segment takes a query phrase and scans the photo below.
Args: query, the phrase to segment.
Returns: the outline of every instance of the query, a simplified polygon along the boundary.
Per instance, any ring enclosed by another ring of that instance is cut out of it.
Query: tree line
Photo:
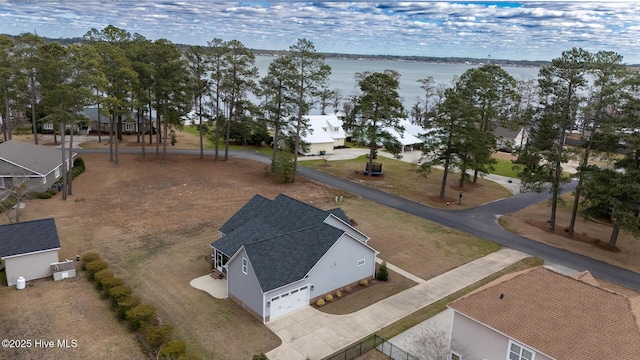
[[[570,223],[566,231],[573,236],[579,207],[587,216],[611,218],[614,225],[609,244],[615,246],[619,230],[624,229],[639,235],[640,180],[640,73],[623,64],[623,57],[615,52],[603,51],[592,53],[580,48],[572,48],[540,69],[537,79],[516,80],[494,63],[467,70],[448,87],[434,84],[432,77],[419,80],[426,96],[413,106],[410,113],[413,121],[430,128],[424,144],[422,161],[419,172],[427,176],[435,165],[444,169],[439,197],[443,197],[449,171],[454,168],[460,172],[459,186],[463,187],[466,182],[476,182],[479,174],[491,172],[496,161],[490,156],[496,149],[496,136],[494,132],[497,126],[526,130],[530,135],[528,141],[516,150],[517,158],[515,163],[521,167],[522,191],[539,191],[548,188],[552,195],[549,229],[555,231],[557,210],[561,185],[572,179],[563,171],[562,164],[572,159],[579,162]],[[581,148],[565,147],[568,136],[576,131],[581,137]],[[608,160],[609,166],[593,165],[593,151],[598,151],[598,158]]]
[[[621,55],[608,51],[593,53],[575,47],[541,67],[537,79],[515,79],[495,63],[470,69],[447,85],[437,84],[431,76],[418,80],[425,96],[408,109],[404,109],[398,94],[399,74],[394,71],[354,73],[360,91],[345,98],[339,89],[328,89],[327,82],[331,69],[309,39],[300,39],[271,61],[266,75],[260,78],[253,53],[239,41],[214,38],[204,46],[181,47],[165,39],[153,41],[111,25],[101,30],[92,29],[84,35],[82,44],[61,45],[28,33],[14,37],[0,36],[0,82],[2,129],[4,140],[11,139],[14,124],[21,118],[29,119],[36,144],[39,123],[52,123],[63,139],[68,131],[73,142],[74,129],[83,121],[81,109],[94,105],[109,122],[110,160],[118,164],[118,148],[124,121],[136,121],[143,158],[147,152],[145,143],[155,144],[155,155],[165,158],[169,132],[181,125],[186,114],[193,112],[200,135],[200,158],[204,156],[203,138],[208,137],[213,141],[215,159],[228,160],[230,141],[261,144],[270,142],[273,150],[270,170],[279,181],[288,182],[295,180],[298,150],[306,146],[302,140],[311,129],[305,116],[316,105],[324,115],[329,107],[345,112],[344,128],[358,139],[370,145],[369,163],[371,167],[378,146],[383,145],[395,155],[402,149],[389,130],[401,132],[400,119],[407,118],[426,129],[420,173],[427,176],[434,167],[444,168],[440,192],[442,198],[450,170],[459,172],[459,187],[491,171],[495,162],[491,155],[496,149],[495,127],[524,128],[530,135],[530,140],[517,150],[523,190],[541,191],[547,183],[552,194],[550,229],[555,230],[557,205],[561,185],[569,180],[561,165],[577,154],[564,146],[568,135],[577,128],[583,138],[572,219],[568,231],[573,234],[577,211],[580,206],[594,216],[605,213],[616,220],[611,242],[614,246],[618,228],[636,231],[638,223],[640,143],[639,97],[640,75],[625,64]],[[623,145],[627,154],[612,160],[609,168],[593,166],[589,161],[594,152],[607,153]],[[63,146],[63,158],[72,156]]]

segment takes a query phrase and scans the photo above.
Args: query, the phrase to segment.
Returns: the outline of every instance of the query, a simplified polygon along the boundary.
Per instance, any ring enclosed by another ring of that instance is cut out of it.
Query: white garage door
[[[270,320],[273,320],[278,317],[282,316],[295,310],[307,306],[309,303],[309,285],[304,286],[281,294],[272,298],[270,308]]]

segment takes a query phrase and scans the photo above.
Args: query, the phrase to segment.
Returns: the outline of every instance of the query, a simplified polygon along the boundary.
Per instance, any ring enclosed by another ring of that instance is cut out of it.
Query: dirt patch
[[[540,229],[540,230],[547,231],[551,234],[558,236],[564,237],[566,239],[588,243],[593,245],[604,250],[615,252],[620,252],[620,248],[616,246],[610,246],[608,243],[604,242],[597,238],[590,237],[585,233],[579,234],[574,232],[571,236],[568,232],[568,227],[562,226],[557,226],[557,228],[561,230],[553,231],[549,229],[549,221],[533,220],[528,220],[524,222],[529,225],[534,226]]]
[[[500,222],[505,229],[533,240],[541,242],[577,253],[640,273],[640,263],[638,259],[640,255],[640,242],[630,232],[620,231],[615,249],[609,248],[608,243],[612,230],[612,226],[606,223],[589,219],[579,216],[576,221],[574,238],[569,236],[564,230],[570,222],[573,199],[572,194],[565,194],[560,197],[556,218],[556,232],[549,232],[550,201],[545,201],[531,206],[515,213],[501,217]]]

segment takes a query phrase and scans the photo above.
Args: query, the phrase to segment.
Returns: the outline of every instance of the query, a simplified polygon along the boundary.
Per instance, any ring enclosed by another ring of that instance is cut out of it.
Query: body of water
[[[358,88],[354,75],[359,72],[381,72],[387,69],[395,70],[401,75],[399,92],[406,110],[410,109],[418,98],[423,99],[425,94],[417,80],[432,76],[436,84],[451,85],[453,81],[467,70],[482,65],[437,63],[431,63],[396,60],[364,60],[331,58],[324,61],[333,69],[327,86],[331,90],[339,89],[344,99],[357,92]],[[539,68],[519,67],[513,67],[503,66],[502,68],[517,80],[537,78]],[[267,74],[269,64],[276,58],[265,56],[256,56],[256,65],[259,69],[261,78]],[[316,108],[310,112],[316,115],[320,111]]]

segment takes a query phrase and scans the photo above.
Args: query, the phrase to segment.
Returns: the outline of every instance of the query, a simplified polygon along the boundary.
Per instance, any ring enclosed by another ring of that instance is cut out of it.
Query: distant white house
[[[345,145],[346,134],[343,128],[343,121],[334,114],[328,115],[308,115],[304,117],[309,121],[310,126],[302,140],[309,145],[306,151],[299,151],[305,155],[313,155],[332,154],[335,147],[341,147]]]
[[[427,133],[428,131],[419,126],[410,123],[410,121],[406,119],[400,119],[399,125],[403,127],[405,131],[399,132],[395,129],[391,127],[383,129],[387,132],[402,146],[402,151],[404,152],[406,148],[413,150],[413,145],[420,144],[424,142],[420,137]],[[368,144],[368,140],[365,139],[364,142]]]
[[[505,128],[501,127],[497,127],[494,132],[496,139],[496,146],[497,150],[510,152],[521,148],[526,145],[529,140],[530,135],[526,128],[523,127],[517,130],[512,130]]]

